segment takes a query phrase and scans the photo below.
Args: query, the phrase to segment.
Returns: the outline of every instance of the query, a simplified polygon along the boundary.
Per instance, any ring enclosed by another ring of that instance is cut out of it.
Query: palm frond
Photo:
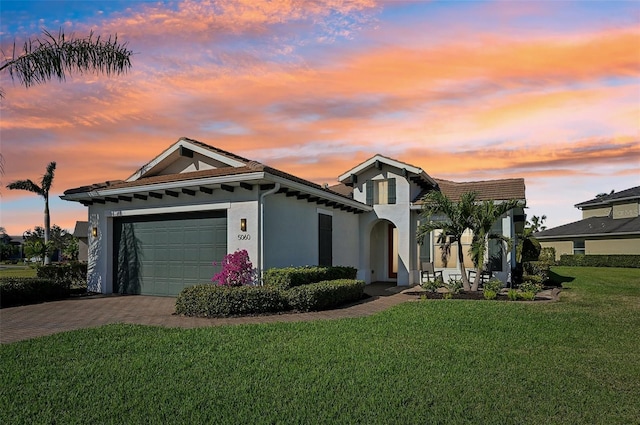
[[[41,188],[44,193],[48,194],[49,191],[51,187],[54,176],[54,172],[56,167],[56,162],[50,162],[47,167],[45,173],[42,178],[41,183]]]
[[[105,40],[99,36],[95,38],[92,31],[87,38],[75,38],[72,34],[68,39],[61,29],[57,37],[43,29],[44,37],[25,41],[21,54],[17,55],[16,46],[14,41],[13,54],[10,59],[0,66],[0,71],[7,69],[12,79],[16,79],[27,88],[33,85],[43,83],[57,77],[59,81],[65,81],[67,73],[74,72],[83,73],[91,71],[108,75],[125,73],[131,66],[130,58],[133,52],[127,48],[127,43],[119,43],[116,35]]]
[[[28,180],[18,180],[11,183],[6,186],[9,190],[23,190],[35,193],[41,196],[45,196],[41,188],[31,180],[27,179]]]

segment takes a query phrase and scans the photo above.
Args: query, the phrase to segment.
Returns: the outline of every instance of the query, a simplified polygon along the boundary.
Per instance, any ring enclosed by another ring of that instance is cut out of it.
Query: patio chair
[[[421,284],[425,282],[435,282],[439,278],[444,283],[443,272],[441,271],[435,271],[433,263],[429,262],[421,262]]]
[[[492,276],[491,272],[486,270],[482,270],[480,276],[479,287],[483,287],[484,284],[490,280]],[[474,281],[477,274],[477,270],[471,269],[469,270],[468,271],[468,276],[469,282],[473,282]]]

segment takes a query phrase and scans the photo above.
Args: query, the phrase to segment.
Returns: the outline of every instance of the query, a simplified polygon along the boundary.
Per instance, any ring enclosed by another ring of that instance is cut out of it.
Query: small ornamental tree
[[[221,262],[213,262],[213,266],[221,266],[221,271],[213,276],[212,281],[217,283],[220,286],[236,286],[249,285],[253,284],[256,273],[256,271],[249,259],[248,251],[244,250],[238,250],[231,254],[227,254]]]

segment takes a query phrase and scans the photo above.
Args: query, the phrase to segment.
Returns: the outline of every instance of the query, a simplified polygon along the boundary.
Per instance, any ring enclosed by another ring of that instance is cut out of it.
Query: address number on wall
[[[245,240],[251,240],[251,235],[249,234],[238,234],[237,236],[238,240],[242,241]]]

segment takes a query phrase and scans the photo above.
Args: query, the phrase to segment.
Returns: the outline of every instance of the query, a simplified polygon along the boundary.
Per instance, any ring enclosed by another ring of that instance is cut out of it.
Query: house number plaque
[[[251,236],[252,235],[244,233],[246,234],[237,234],[238,240],[242,241],[251,240]]]

